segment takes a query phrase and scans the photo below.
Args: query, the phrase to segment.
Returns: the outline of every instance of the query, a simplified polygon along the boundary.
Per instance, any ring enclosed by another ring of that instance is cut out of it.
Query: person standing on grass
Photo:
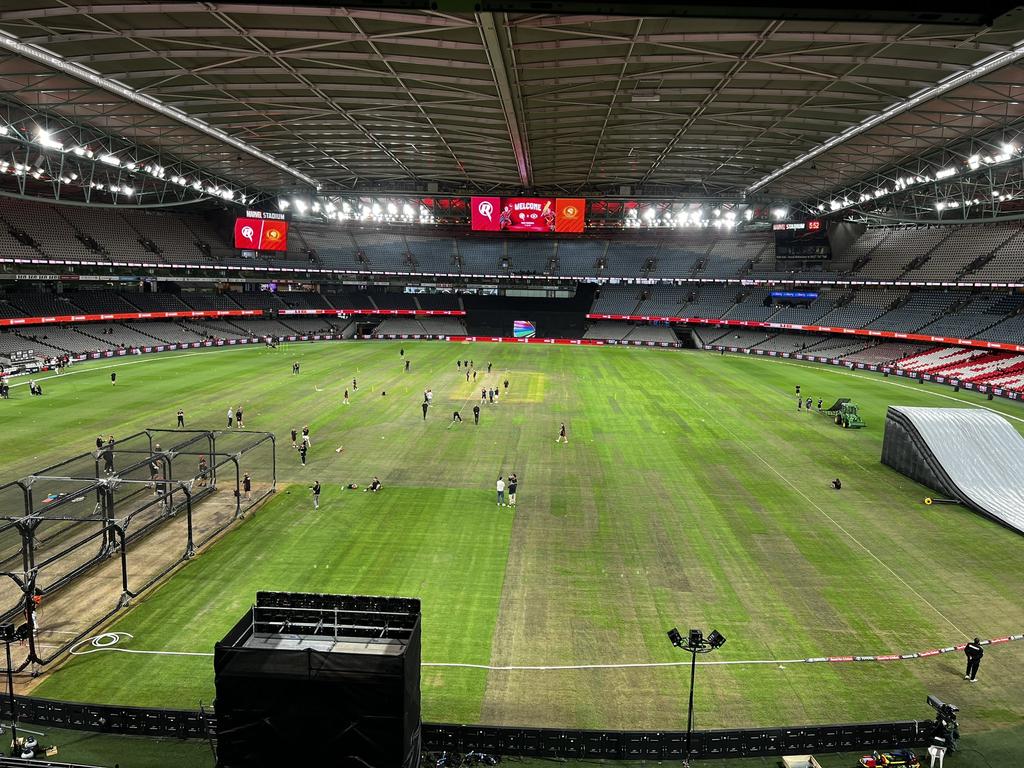
[[[491,371],[492,367],[492,363],[490,362],[488,362],[487,367],[487,373],[489,374]]]
[[[516,473],[509,474],[508,483],[508,503],[510,507],[516,505],[516,498],[518,479]]]
[[[234,417],[234,413],[233,409],[229,406],[227,413],[227,427],[232,429]]]
[[[237,428],[242,429],[244,428],[243,419],[243,412],[241,404],[236,408],[236,412],[235,416]]]
[[[506,378],[504,381],[504,388],[507,394],[507,390],[509,387],[509,380]]]
[[[556,443],[561,442],[568,443],[566,427],[563,421],[560,426],[559,435],[557,439],[556,438]]]
[[[477,377],[477,371],[474,369],[472,373],[473,382],[474,381],[475,381]]]
[[[297,443],[298,431],[293,428],[290,432],[291,438],[292,448],[297,450]]]
[[[486,403],[487,396],[486,395],[486,390],[482,388],[481,391],[481,403]]]
[[[822,411],[823,402],[822,398],[818,398],[817,403],[817,407],[818,413]]]
[[[96,447],[98,451],[102,450],[104,444],[104,440],[102,435],[98,435],[96,439]]]
[[[311,487],[312,494],[313,498],[314,510],[319,510],[319,500],[321,491],[321,487],[318,481],[314,481],[314,483]]]
[[[426,420],[427,414],[429,407],[429,403],[425,398],[421,405],[423,417],[423,420]]]
[[[302,429],[302,443],[308,447],[311,447],[310,432],[308,425],[305,425]]]
[[[183,409],[179,408],[177,412],[177,428],[184,428],[185,424],[184,413]]]
[[[205,455],[200,455],[198,462],[198,470],[197,475],[199,487],[205,487],[207,484],[207,479],[208,467],[207,460]]]
[[[479,424],[480,413],[480,409],[479,405],[475,405],[473,409],[474,421],[475,425]]]
[[[405,372],[409,372],[410,370],[410,360],[406,359],[404,365]]]
[[[504,494],[505,492],[505,481],[500,474],[496,482],[497,500],[498,506],[505,506]]]
[[[252,483],[250,475],[245,472],[242,483],[243,485],[244,497],[246,501],[251,500],[251,495]]]
[[[343,404],[347,404],[346,405],[350,404],[349,401],[349,392],[347,388],[344,391]]]
[[[805,406],[807,412],[811,412],[813,403],[813,399],[811,397],[807,397],[806,399]]]
[[[984,650],[980,643],[980,639],[975,637],[973,641],[964,647],[964,652],[967,659],[967,665],[964,679],[970,681],[971,683],[976,682],[976,676],[979,669],[982,658],[984,654]]]
[[[110,377],[112,385],[112,386],[116,386],[116,380],[117,376],[116,372],[111,372]]]
[[[457,360],[457,369],[461,371],[462,367],[462,362],[461,360]]]
[[[302,442],[298,449],[302,466],[306,466],[306,458],[308,449],[308,445],[306,442]]]
[[[357,382],[356,378],[353,378],[352,383],[352,387],[353,391],[357,391],[358,389]]]
[[[466,377],[466,381],[469,382],[470,380],[470,372],[468,368],[467,367],[465,375]]]

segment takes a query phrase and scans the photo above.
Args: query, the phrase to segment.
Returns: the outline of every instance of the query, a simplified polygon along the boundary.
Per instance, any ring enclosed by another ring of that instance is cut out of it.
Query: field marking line
[[[961,651],[964,647],[964,643],[938,649],[900,654],[874,655],[848,655],[787,659],[697,661],[697,666],[736,666],[837,663],[904,661],[941,655]],[[452,662],[421,662],[421,667],[476,669],[490,671],[563,671],[660,668],[685,667],[690,665],[689,661],[669,662],[617,663],[600,663],[569,665],[494,665]],[[133,635],[125,632],[108,632],[78,641],[68,652],[77,657],[105,651],[144,655],[199,657],[214,657],[214,652],[183,652],[134,649],[118,647],[118,643],[123,639],[133,639]],[[982,646],[1024,640],[1024,633],[980,641]],[[87,645],[92,647],[81,650]]]
[[[151,353],[146,355],[145,359],[133,360],[101,366],[90,366],[86,368],[73,368],[63,373],[44,376],[28,377],[30,379],[38,382],[56,379],[63,379],[71,375],[81,374],[133,365],[168,360],[174,360],[207,354],[214,351],[224,352],[229,351],[240,351],[254,348],[238,346],[222,350],[216,350],[208,349],[204,351],[190,352],[182,354],[157,354]],[[30,383],[29,381],[20,381],[11,384],[10,387],[24,386]],[[83,361],[74,365],[87,364],[91,361]]]
[[[805,493],[759,453],[727,426],[719,421],[719,426],[731,435],[732,439],[742,446],[829,521],[846,536],[886,570],[948,624],[964,637],[970,639],[969,635],[957,626],[934,605],[882,560],[870,549],[845,528],[810,497]],[[714,414],[686,392],[687,399],[714,420]],[[685,388],[680,391],[685,392]]]

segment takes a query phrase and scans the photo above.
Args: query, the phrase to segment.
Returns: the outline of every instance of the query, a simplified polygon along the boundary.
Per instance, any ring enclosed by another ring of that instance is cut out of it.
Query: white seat
[[[937,757],[939,768],[942,768],[945,754],[947,750],[947,747],[935,746],[930,746],[928,749],[928,753],[931,757],[930,768],[935,768]]]

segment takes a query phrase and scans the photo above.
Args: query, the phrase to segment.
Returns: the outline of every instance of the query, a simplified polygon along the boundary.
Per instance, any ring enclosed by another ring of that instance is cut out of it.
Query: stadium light
[[[290,206],[289,201],[281,197],[278,202],[279,209],[282,211],[286,211]]]
[[[396,215],[398,210],[396,205],[392,201],[387,204],[387,210],[388,214],[392,216]]]
[[[295,199],[294,204],[296,209],[300,215],[304,215],[307,209],[307,205],[304,200],[299,199]]]
[[[787,217],[788,212],[786,208],[779,207],[772,210],[772,216],[778,220],[781,220]]]
[[[105,154],[98,157],[99,161],[105,164],[117,167],[121,166],[121,160],[114,155],[110,154]]]
[[[670,641],[674,646],[691,653],[691,669],[686,740],[686,750],[683,758],[682,765],[688,768],[691,754],[691,741],[693,726],[693,707],[696,661],[697,654],[709,653],[725,644],[726,638],[715,629],[705,638],[701,629],[691,628],[685,640],[677,628],[672,628],[667,634]]]
[[[753,216],[753,210],[748,208],[744,213],[744,218],[748,221],[752,220]],[[824,208],[823,206],[819,206],[819,210]]]
[[[38,128],[36,134],[37,142],[39,145],[49,149],[63,150],[63,144],[53,138],[51,132],[42,128]]]
[[[131,197],[134,193],[135,189],[125,184],[122,189],[124,196]]]
[[[650,207],[644,211],[643,215],[643,219],[649,222],[654,219],[656,214],[654,208]]]

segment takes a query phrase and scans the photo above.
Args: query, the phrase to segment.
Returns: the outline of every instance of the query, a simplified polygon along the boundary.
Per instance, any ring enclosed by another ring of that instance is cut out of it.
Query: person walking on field
[[[509,474],[508,483],[508,505],[511,507],[516,505],[516,499],[518,480],[516,473]]]
[[[474,421],[475,425],[479,424],[480,413],[480,409],[479,405],[475,405],[473,409]]]
[[[178,428],[184,428],[185,424],[184,413],[183,409],[179,408],[177,412],[177,424]]]
[[[112,372],[110,375],[112,386],[116,386],[116,380],[117,376],[116,372]]]
[[[236,408],[236,412],[235,416],[237,428],[244,429],[243,418],[243,413],[242,406],[240,405]]]
[[[497,502],[498,506],[505,506],[504,496],[505,488],[505,482],[500,474],[496,483],[497,498]]]
[[[984,654],[984,650],[981,645],[979,638],[975,637],[973,641],[965,646],[964,651],[967,661],[966,671],[964,679],[968,680],[972,683],[976,682],[976,678],[982,658]]]
[[[343,404],[347,404],[346,405],[350,404],[349,401],[349,393],[348,389],[345,389],[344,394],[343,400]]]
[[[314,481],[314,483],[311,487],[312,495],[313,496],[314,510],[319,510],[319,500],[321,491],[321,487],[318,481]]]
[[[233,426],[234,414],[233,408],[229,407],[227,411],[227,427],[230,428]]]
[[[556,443],[561,442],[568,443],[566,427],[563,421],[560,426],[559,435],[556,439]]]
[[[425,398],[421,405],[422,409],[423,416],[423,420],[426,420],[427,414],[429,407],[429,403]]]
[[[311,447],[310,432],[308,425],[305,425],[302,429],[302,444],[308,447]]]
[[[251,493],[252,483],[250,475],[246,472],[243,478],[243,488],[244,496],[245,500],[251,500]]]

